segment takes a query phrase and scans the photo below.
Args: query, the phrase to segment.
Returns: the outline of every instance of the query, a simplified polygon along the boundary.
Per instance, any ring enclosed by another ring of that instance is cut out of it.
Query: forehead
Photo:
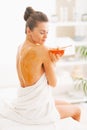
[[[47,31],[49,27],[48,22],[38,22],[36,27],[34,28],[41,30],[46,30]]]

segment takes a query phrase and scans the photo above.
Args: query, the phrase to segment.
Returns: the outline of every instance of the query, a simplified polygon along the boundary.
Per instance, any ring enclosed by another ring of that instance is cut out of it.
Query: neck
[[[34,42],[30,36],[26,36],[26,41],[28,41],[32,43],[33,45],[34,43]]]
[[[35,45],[39,45],[39,44],[34,42],[31,37],[27,36],[26,37],[26,41],[28,44]]]

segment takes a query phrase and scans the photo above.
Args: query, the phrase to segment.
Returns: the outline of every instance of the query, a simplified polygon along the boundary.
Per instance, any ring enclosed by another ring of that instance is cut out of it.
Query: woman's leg
[[[60,114],[62,120],[62,118],[64,118],[71,117],[76,120],[79,121],[80,121],[80,119],[81,111],[79,107],[75,105],[73,105],[64,101],[57,101],[56,99],[55,104],[57,109]]]

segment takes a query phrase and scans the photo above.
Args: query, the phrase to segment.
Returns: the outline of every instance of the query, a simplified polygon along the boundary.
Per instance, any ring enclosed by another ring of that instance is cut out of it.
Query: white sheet
[[[70,118],[62,119],[57,122],[58,123],[53,125],[53,124],[36,125],[26,125],[18,123],[14,121],[3,118],[0,117],[0,130],[87,130],[87,127],[82,125],[83,124],[81,124]]]
[[[47,83],[46,77],[44,73],[37,83],[31,86],[25,88],[19,87],[18,93],[18,97],[17,98],[13,103],[9,104],[2,102],[2,106],[0,108],[0,114],[4,117],[8,119],[14,120],[14,121],[26,124],[42,124],[55,123],[60,117],[58,112],[55,107],[54,101],[51,92],[51,88]]]
[[[51,89],[50,86],[47,85],[47,83],[45,75],[43,75],[37,83],[31,87],[23,88],[19,87],[18,96],[16,100],[11,104],[5,103],[2,99],[0,102],[0,130],[87,130],[87,128],[79,123],[70,118],[65,119],[61,120],[59,118],[59,114],[56,109],[54,103],[51,93]]]

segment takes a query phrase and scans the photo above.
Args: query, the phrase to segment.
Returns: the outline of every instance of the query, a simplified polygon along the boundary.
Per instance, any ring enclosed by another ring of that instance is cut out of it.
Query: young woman
[[[34,11],[31,7],[27,7],[25,11],[24,18],[26,22],[26,26],[25,30],[26,36],[24,43],[19,47],[17,57],[17,70],[21,86],[21,87],[25,88],[27,87],[31,87],[37,83],[40,79],[44,73],[47,81],[48,87],[55,87],[56,85],[57,79],[54,72],[54,62],[58,61],[58,60],[60,57],[60,55],[56,54],[50,53],[48,49],[44,44],[46,40],[48,32],[48,20],[47,16],[43,13],[38,11]],[[60,118],[72,117],[74,119],[78,121],[80,120],[80,111],[79,107],[75,106],[65,102],[59,101],[54,101],[59,114],[60,114]],[[43,85],[43,82],[42,83]]]
[[[60,55],[51,53],[47,47],[44,44],[46,40],[48,32],[48,19],[46,15],[42,12],[33,10],[31,7],[27,7],[24,14],[24,18],[26,22],[26,25],[25,30],[26,36],[25,40],[23,44],[19,46],[17,56],[17,69],[18,75],[20,82],[20,86],[18,90],[18,96],[16,100],[9,106],[2,108],[2,113],[0,110],[0,114],[4,116],[4,117],[18,122],[26,124],[45,124],[58,122],[61,118],[71,117],[76,120],[79,121],[80,117],[80,109],[77,107],[68,103],[59,101],[54,101],[54,100],[52,96],[51,88],[56,86],[57,79],[54,70],[54,62],[58,61],[60,57]]]

